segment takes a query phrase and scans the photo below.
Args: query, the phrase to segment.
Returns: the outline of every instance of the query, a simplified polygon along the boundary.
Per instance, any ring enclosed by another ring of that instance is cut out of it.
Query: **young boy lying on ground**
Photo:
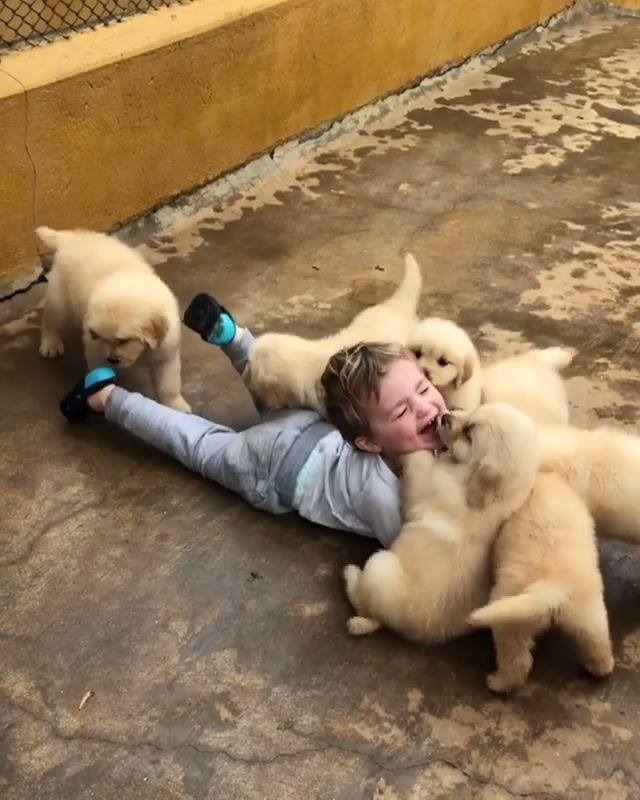
[[[443,398],[422,373],[410,352],[401,346],[385,344],[361,344],[340,351],[331,358],[322,379],[330,423],[313,411],[287,409],[268,413],[259,424],[241,432],[196,416],[181,413],[115,385],[115,371],[104,366],[90,372],[61,403],[62,414],[77,421],[91,411],[105,414],[106,419],[180,461],[183,465],[235,492],[257,508],[277,514],[293,511],[318,524],[376,538],[387,547],[402,528],[398,473],[400,457],[416,450],[436,450],[440,446],[435,427],[446,410]],[[250,331],[237,326],[231,315],[210,296],[198,294],[185,313],[185,324],[207,341],[221,347],[239,374],[243,374],[254,339]]]

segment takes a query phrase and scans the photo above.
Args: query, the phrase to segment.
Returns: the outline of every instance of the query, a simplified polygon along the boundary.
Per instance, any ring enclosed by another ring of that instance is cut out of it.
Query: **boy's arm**
[[[397,479],[391,482],[384,481],[378,476],[372,475],[359,492],[352,493],[354,510],[384,547],[389,547],[398,535],[402,526],[400,491],[400,485]]]

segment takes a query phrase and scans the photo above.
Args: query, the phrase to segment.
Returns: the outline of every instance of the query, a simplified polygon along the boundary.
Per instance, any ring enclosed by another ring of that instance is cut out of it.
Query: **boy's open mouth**
[[[429,420],[425,424],[424,422],[418,430],[418,435],[427,435],[431,437],[437,437],[438,428],[439,424],[438,415],[436,414]]]

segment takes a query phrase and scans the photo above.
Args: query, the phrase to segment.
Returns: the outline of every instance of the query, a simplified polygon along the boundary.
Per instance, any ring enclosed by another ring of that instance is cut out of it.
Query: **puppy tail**
[[[520,594],[499,599],[473,612],[469,617],[469,623],[476,627],[491,627],[497,625],[529,621],[552,614],[561,608],[568,599],[566,589],[560,585],[542,580],[531,584]]]
[[[41,226],[36,228],[35,233],[43,244],[52,251],[56,251],[60,244],[62,232],[53,229],[46,226]]]
[[[343,571],[343,576],[345,584],[345,589],[349,600],[354,609],[360,614],[363,612],[363,607],[359,597],[359,585],[362,574],[362,570],[354,564],[348,564]]]
[[[400,311],[409,315],[416,313],[420,297],[422,286],[422,275],[421,270],[415,258],[411,253],[407,253],[404,258],[405,270],[404,277],[396,290],[387,301],[388,304],[393,306]]]
[[[543,364],[556,371],[559,371],[571,364],[574,356],[573,352],[565,348],[559,347],[551,347],[542,349],[535,350],[536,358]]]

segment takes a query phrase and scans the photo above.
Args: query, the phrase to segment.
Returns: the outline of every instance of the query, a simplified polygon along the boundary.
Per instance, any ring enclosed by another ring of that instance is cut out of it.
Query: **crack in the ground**
[[[0,568],[6,568],[20,564],[26,561],[32,554],[39,543],[47,534],[74,517],[81,514],[92,507],[100,505],[98,500],[93,500],[73,508],[70,511],[55,518],[43,526],[30,540],[23,550],[18,555],[8,559],[0,561]]]
[[[148,740],[126,741],[114,739],[107,736],[88,733],[75,734],[62,732],[53,720],[42,717],[13,698],[8,698],[11,705],[35,722],[39,723],[48,728],[53,737],[60,740],[70,742],[89,742],[127,749],[137,749],[148,748],[163,753],[169,753],[182,750],[192,750],[200,754],[225,757],[234,762],[248,764],[269,764],[280,760],[318,752],[322,752],[332,748],[329,744],[320,747],[316,746],[277,753],[270,757],[261,757],[257,755],[251,755],[247,756],[235,753],[223,747],[217,748],[208,748],[190,742],[167,746],[162,745],[155,741]]]
[[[233,762],[248,765],[270,765],[284,760],[310,756],[331,751],[340,752],[363,759],[382,772],[393,774],[426,769],[441,764],[457,771],[469,781],[482,786],[493,786],[516,798],[530,798],[530,800],[562,800],[559,796],[547,792],[531,791],[517,791],[495,780],[476,775],[447,757],[440,755],[404,764],[391,764],[357,748],[320,739],[317,735],[300,731],[293,728],[290,733],[311,742],[309,747],[283,751],[269,757],[263,757],[257,754],[245,755],[235,753],[227,748],[208,748],[191,742],[166,746],[150,740],[134,741],[122,741],[105,736],[87,733],[78,734],[66,733],[60,730],[55,721],[40,716],[14,699],[9,697],[10,704],[32,720],[45,726],[54,738],[68,742],[91,742],[130,750],[148,748],[161,753],[169,753],[182,750],[191,750],[201,755],[220,756]]]
[[[392,774],[428,768],[435,765],[440,764],[447,766],[463,775],[470,781],[479,785],[497,787],[513,797],[524,798],[531,798],[535,800],[562,800],[558,796],[536,790],[520,792],[509,787],[493,779],[479,776],[464,768],[454,761],[442,755],[436,755],[432,757],[404,764],[392,765],[378,759],[369,753],[355,748],[323,741],[324,749],[332,749],[358,756],[367,760],[381,770]],[[303,738],[308,738],[318,743],[318,737],[313,734],[306,733],[293,728],[291,732]]]
[[[0,631],[0,642],[17,642],[21,644],[31,644],[32,640],[28,637],[23,635],[9,632]]]

